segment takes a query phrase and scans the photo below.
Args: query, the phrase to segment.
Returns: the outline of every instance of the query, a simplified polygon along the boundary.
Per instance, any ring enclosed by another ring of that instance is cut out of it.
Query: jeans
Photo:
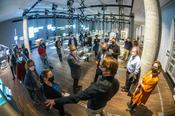
[[[102,72],[100,68],[97,68],[96,70],[95,79],[94,77],[94,82],[96,82],[97,81],[99,76],[102,75]]]

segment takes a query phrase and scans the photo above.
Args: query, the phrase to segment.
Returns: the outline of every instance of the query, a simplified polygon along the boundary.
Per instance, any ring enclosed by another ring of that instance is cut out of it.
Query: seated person
[[[40,80],[43,85],[42,89],[43,87],[43,91],[44,95],[47,99],[54,99],[62,97],[64,94],[61,90],[58,84],[54,82],[54,77],[51,71],[52,70],[47,69],[45,70],[41,73]],[[64,116],[66,113],[65,114],[63,105],[56,105],[58,104],[54,105],[54,108],[58,109],[59,111],[60,116]]]

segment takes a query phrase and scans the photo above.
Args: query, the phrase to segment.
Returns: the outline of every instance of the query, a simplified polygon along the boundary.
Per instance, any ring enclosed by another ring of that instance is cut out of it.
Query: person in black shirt
[[[25,48],[24,44],[21,45],[22,47],[23,54],[27,57],[28,60],[29,58],[29,52],[27,48]]]
[[[11,70],[13,77],[13,81],[15,79],[16,71],[16,60],[15,56],[12,52],[14,51],[10,50],[9,49],[9,53],[8,60]]]
[[[62,62],[62,53],[61,49],[62,45],[61,37],[58,37],[57,42],[56,40],[55,45],[57,52],[57,53],[59,57],[60,62]]]
[[[100,67],[102,71],[103,77],[96,82],[91,84],[89,87],[80,93],[66,97],[54,99],[49,99],[45,101],[46,106],[52,108],[52,106],[59,104],[60,105],[71,103],[77,103],[81,100],[88,100],[87,108],[87,112],[88,116],[97,115],[95,114],[105,115],[104,108],[109,100],[116,94],[119,88],[119,84],[118,80],[114,78],[118,68],[118,63],[116,59],[111,57],[105,57],[100,65]]]
[[[68,44],[69,48],[71,46],[76,46],[77,49],[77,41],[73,34],[72,33],[70,40],[69,38]]]
[[[94,45],[93,49],[95,52],[95,56],[96,58],[98,51],[100,42],[100,38],[99,40],[98,35],[94,36],[96,37],[94,40]]]
[[[111,52],[112,56],[117,59],[118,59],[118,57],[120,54],[120,48],[116,43],[116,39],[114,37],[112,40],[112,43],[109,47],[109,52]]]

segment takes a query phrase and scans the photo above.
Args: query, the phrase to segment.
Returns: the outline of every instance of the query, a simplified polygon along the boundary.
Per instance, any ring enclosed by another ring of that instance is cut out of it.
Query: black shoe
[[[126,111],[132,112],[136,112],[136,110],[131,108],[127,108]]]
[[[127,106],[130,107],[131,107],[132,104],[129,102],[127,102]]]
[[[128,108],[124,110],[131,112],[133,110],[130,108]]]
[[[53,69],[53,67],[51,66],[48,67],[51,69]]]
[[[120,88],[124,89],[127,87],[123,86]]]
[[[78,89],[76,88],[83,88],[81,87],[83,86],[79,85],[74,88]]]
[[[126,89],[123,89],[120,91],[124,92],[128,92],[130,90]]]
[[[71,114],[67,112],[63,115],[66,116],[71,116]]]

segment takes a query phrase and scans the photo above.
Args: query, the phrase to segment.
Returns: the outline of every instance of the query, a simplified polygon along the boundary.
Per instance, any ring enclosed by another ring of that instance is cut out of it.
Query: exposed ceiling
[[[0,0],[0,22],[10,19],[20,17],[22,16],[23,12],[25,9],[29,9],[33,4],[37,2],[37,0]],[[67,0],[42,0],[41,2],[34,7],[31,11],[44,11],[45,9],[50,10],[52,10],[52,5],[53,3],[57,5],[58,6],[56,10],[58,12],[67,12],[68,8],[67,7]],[[143,0],[134,0],[133,11],[133,12],[135,16],[135,22],[138,23],[144,23],[144,5]],[[85,3],[84,3],[86,7],[93,5],[114,4],[119,4],[115,2],[117,1],[115,0],[85,0]],[[95,14],[102,13],[103,12],[100,7],[95,7],[97,8],[90,8],[84,9],[84,14],[86,15],[91,14]],[[119,14],[119,7],[107,7],[105,14]],[[81,0],[74,0],[73,8],[79,8]],[[130,5],[132,4],[132,0],[123,0],[123,5]],[[130,8],[124,8],[124,11],[123,11],[125,15],[129,15],[130,13]],[[161,5],[166,3],[166,2],[170,0],[160,0]],[[79,14],[81,12],[77,9],[75,12],[75,14]]]

